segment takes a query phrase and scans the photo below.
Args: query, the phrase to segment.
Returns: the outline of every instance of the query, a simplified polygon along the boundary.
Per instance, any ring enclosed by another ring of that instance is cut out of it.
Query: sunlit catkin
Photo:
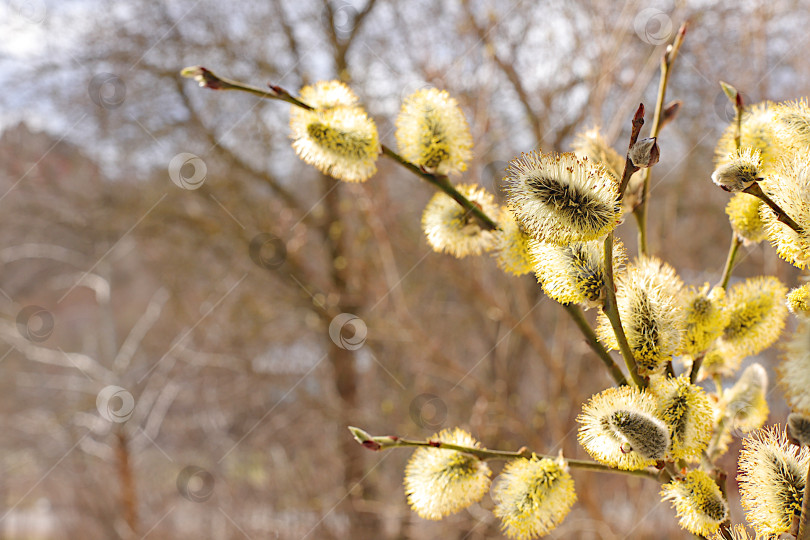
[[[741,125],[741,146],[759,150],[762,163],[762,169],[767,174],[778,159],[782,152],[782,148],[774,132],[772,119],[773,103],[769,102],[762,102],[746,108],[743,114]],[[718,167],[728,162],[729,158],[737,148],[735,140],[736,122],[731,121],[718,142],[715,152],[715,162]]]
[[[801,446],[810,446],[810,416],[806,416],[795,412],[788,415],[787,424],[787,432],[792,442]]]
[[[805,99],[783,102],[773,106],[773,119],[774,131],[781,144],[794,150],[805,153],[810,151],[810,107]]]
[[[567,470],[563,461],[553,460],[534,456],[530,459],[518,459],[508,462],[495,485],[493,496],[496,503],[494,514],[501,519],[503,530],[508,537],[520,540],[526,540],[546,535],[560,524],[569,512],[576,499],[573,480]]]
[[[696,289],[691,287],[685,290],[680,296],[683,312],[683,330],[681,338],[681,353],[687,355],[696,355],[708,349],[712,342],[721,335],[729,320],[729,314],[725,307],[725,290],[720,287],[711,288],[706,283],[702,288]]]
[[[762,190],[801,228],[801,232],[797,232],[786,224],[778,220],[776,213],[766,205],[761,206],[760,213],[770,242],[775,248],[780,257],[797,267],[804,268],[810,260],[810,157],[807,152],[795,152],[779,161],[774,173],[759,184]]]
[[[447,449],[422,447],[415,450],[406,467],[404,483],[409,505],[422,518],[436,520],[465,508],[480,500],[489,489],[491,472],[486,463],[471,455]],[[434,434],[431,440],[476,448],[480,445],[470,434],[459,428]]]
[[[672,267],[654,257],[641,257],[627,267],[627,271],[618,278],[617,304],[626,337],[641,374],[646,375],[660,372],[673,355],[679,351],[683,321],[683,312],[677,297],[683,284]],[[619,348],[615,333],[605,314],[601,312],[597,332],[598,337],[608,348],[615,349]]]
[[[531,236],[541,240],[562,245],[575,241],[585,241],[599,239],[615,228],[622,212],[617,201],[618,185],[613,177],[601,165],[576,157],[573,153],[559,154],[542,154],[530,151],[514,159],[507,166],[506,190],[509,203],[519,221]]]
[[[324,173],[338,179],[350,182],[363,182],[376,172],[376,162],[381,150],[376,125],[359,105],[356,95],[345,85],[337,81],[323,81],[300,89],[300,99],[316,109],[312,111],[295,106],[291,106],[290,121],[292,145],[299,157]]]
[[[729,312],[729,322],[723,332],[722,339],[730,354],[735,354],[741,357],[757,354],[774,343],[778,338],[784,325],[787,314],[787,308],[784,301],[787,289],[776,277],[767,276],[751,278],[742,283],[736,285],[728,292],[726,305]]]
[[[705,391],[696,385],[690,384],[688,374],[675,378],[658,378],[650,388],[657,401],[656,416],[664,421],[669,429],[671,444],[669,453],[673,458],[694,461],[700,458],[701,454],[707,445],[712,433],[712,405]]]
[[[405,98],[396,121],[396,137],[399,150],[405,159],[415,164],[444,175],[465,171],[472,156],[473,139],[463,113],[455,99],[446,91],[431,88],[419,90]]]
[[[769,413],[769,409],[766,398],[768,383],[767,371],[757,362],[747,367],[733,386],[724,393],[719,406],[724,412],[726,419],[727,425],[732,431],[740,433],[748,433],[761,427],[767,419]]]
[[[725,534],[722,530],[715,533],[709,540],[754,540],[754,538],[749,535],[744,525],[734,525]]]
[[[653,464],[665,456],[670,447],[669,429],[656,415],[657,404],[653,395],[629,386],[622,386],[617,388],[610,388],[592,397],[583,407],[582,413],[576,418],[580,425],[578,437],[581,444],[593,458],[604,464],[626,470],[641,469]]]
[[[735,193],[731,198],[728,203],[725,210],[733,230],[746,244],[757,243],[767,239],[767,233],[765,229],[765,225],[760,214],[763,203],[760,199],[752,195],[745,193]]]
[[[451,197],[442,192],[436,192],[425,208],[422,218],[422,226],[428,242],[434,251],[447,253],[457,258],[461,258],[471,255],[479,255],[494,248],[496,244],[496,236],[494,232],[482,227],[472,213],[468,212]],[[494,219],[499,218],[500,210],[492,195],[475,185],[460,184],[456,187],[460,193],[482,209],[484,213]]]
[[[563,304],[578,303],[587,308],[601,306],[604,301],[605,270],[604,265],[604,246],[602,241],[574,242],[564,246],[532,239],[528,242],[536,276],[544,291],[549,297]],[[623,265],[626,257],[623,245],[617,241],[613,249],[613,267],[616,274]]]
[[[515,275],[520,275],[532,272],[533,268],[531,255],[529,249],[530,236],[516,220],[509,209],[503,208],[500,214],[501,216],[500,230],[496,232],[496,243],[494,256],[498,265],[504,272]]]
[[[787,306],[790,312],[796,315],[805,317],[810,316],[810,283],[805,283],[805,284],[790,290],[786,298]]]
[[[810,451],[807,447],[801,448],[790,444],[785,433],[779,426],[757,432],[743,442],[743,449],[740,454],[738,468],[739,472],[738,479],[743,507],[746,511],[746,517],[759,537],[774,538],[788,531],[795,516],[800,515],[803,495],[810,458]]]
[[[782,361],[777,368],[780,384],[784,391],[786,400],[793,410],[810,415],[810,322],[803,320],[799,324],[791,339],[786,346]]]
[[[760,154],[759,150],[753,150],[749,147],[744,147],[739,150],[734,152],[727,161],[716,168],[712,175],[712,181],[719,187],[729,192],[740,192],[751,186],[755,182],[762,180],[763,176]]]
[[[693,534],[705,536],[717,532],[721,523],[725,520],[728,514],[728,507],[717,484],[706,472],[699,470],[693,470],[685,475],[682,479],[676,479],[662,487],[661,493],[663,500],[670,500],[677,513],[680,526]]]

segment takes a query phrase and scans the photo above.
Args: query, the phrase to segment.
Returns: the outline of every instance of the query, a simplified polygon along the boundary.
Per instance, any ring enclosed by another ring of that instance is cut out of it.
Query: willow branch
[[[317,109],[291,95],[288,91],[279,86],[269,85],[270,91],[218,76],[206,68],[198,66],[182,69],[181,76],[195,79],[202,87],[217,90],[236,90],[246,92],[265,99],[279,100],[310,111]],[[408,161],[387,146],[382,145],[382,153],[412,173],[429,182],[452,198],[465,209],[468,214],[474,216],[483,227],[488,230],[497,230],[499,225],[491,218],[477,205],[468,199],[454,187],[446,176],[432,173]]]
[[[680,28],[672,44],[668,46],[661,60],[661,68],[658,92],[650,137],[657,137],[662,126],[664,104],[668,82],[673,62],[677,56],[686,32],[687,26],[685,22]],[[648,254],[647,235],[647,213],[651,173],[649,168],[643,172],[643,184],[641,200],[638,206],[633,211],[638,225],[639,253]]]
[[[587,321],[578,305],[574,304],[563,304],[563,306],[577,325],[582,333],[591,349],[596,353],[605,365],[614,381],[619,385],[627,385],[628,383],[623,373],[619,367],[602,344],[598,340],[594,331]]]
[[[803,230],[802,227],[786,214],[782,208],[765,193],[762,190],[758,183],[756,181],[743,191],[758,198],[768,205],[771,210],[776,214],[777,220],[787,225],[798,234],[803,234]]]
[[[719,286],[726,290],[732,272],[739,249],[742,243],[742,240],[737,233],[733,233],[732,238],[723,273],[718,286]]]
[[[493,450],[454,444],[436,440],[414,440],[406,439],[395,436],[372,436],[360,428],[349,426],[350,431],[357,442],[367,449],[374,451],[380,451],[393,448],[412,447],[418,447],[444,449],[456,451],[474,456],[483,461],[502,459],[532,458],[534,456],[554,460],[559,459],[555,456],[537,454],[524,447],[516,451]],[[595,461],[571,459],[563,458],[567,465],[572,468],[631,475],[658,479],[658,472],[647,470],[636,470],[630,471],[613,468]]]

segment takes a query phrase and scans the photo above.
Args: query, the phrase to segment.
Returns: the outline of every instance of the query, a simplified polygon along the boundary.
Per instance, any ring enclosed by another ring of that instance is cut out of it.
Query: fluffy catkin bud
[[[791,442],[800,446],[810,446],[810,418],[799,413],[791,413],[787,418],[788,435],[791,440]]]
[[[784,390],[785,396],[788,403],[794,411],[800,412],[806,415],[810,415],[810,373],[810,321],[802,319],[792,338],[785,348],[783,359],[777,369],[781,385]]]
[[[646,138],[637,141],[630,149],[628,154],[633,165],[639,168],[646,168],[651,167],[659,161],[660,151],[655,138]]]
[[[347,182],[363,182],[376,172],[376,162],[381,150],[376,125],[359,105],[356,95],[343,83],[336,81],[322,81],[310,86],[306,86],[300,91],[301,99],[316,110],[307,110],[291,105],[290,120],[292,146],[300,158],[319,169],[323,173]]]
[[[404,484],[410,507],[422,518],[436,520],[465,508],[478,501],[483,497],[490,485],[490,470],[485,462],[471,455],[447,449],[422,447],[415,451],[406,466]],[[468,433],[458,428],[437,433],[430,439],[470,447],[479,447],[479,443]]]
[[[775,133],[782,145],[798,152],[807,152],[810,148],[810,107],[805,99],[780,103],[773,107],[773,121]]]
[[[587,308],[601,306],[604,301],[605,270],[604,265],[604,246],[602,241],[574,242],[564,246],[532,239],[529,242],[529,249],[538,281],[547,295],[562,304],[577,303]],[[614,274],[618,272],[626,260],[624,246],[617,240],[613,250],[613,262]]]
[[[617,305],[628,343],[638,366],[639,373],[643,375],[653,374],[663,370],[666,363],[680,348],[683,311],[677,300],[677,296],[683,284],[671,266],[653,257],[640,257],[618,278]],[[615,349],[619,348],[613,328],[605,314],[601,312],[597,329],[598,338],[609,348]]]
[[[696,535],[706,536],[717,532],[721,523],[728,517],[728,507],[718,486],[705,471],[693,470],[685,475],[684,479],[676,479],[667,484],[662,488],[661,493],[663,500],[670,500],[677,513],[681,527]]]
[[[503,530],[510,539],[526,540],[546,535],[559,525],[569,512],[576,499],[573,480],[567,470],[563,461],[554,461],[550,459],[534,456],[530,459],[516,459],[507,463],[495,486],[493,497],[496,503],[494,514],[501,519]]]
[[[724,393],[721,405],[724,409],[726,418],[730,421],[731,430],[743,433],[748,433],[762,426],[766,420],[769,412],[766,396],[768,381],[767,371],[759,364],[755,363],[747,367],[733,387]]]
[[[740,192],[751,186],[754,182],[761,181],[762,177],[760,151],[749,148],[743,148],[730,156],[728,162],[718,167],[712,174],[712,180],[716,185],[729,192]]]
[[[504,272],[516,275],[528,274],[533,270],[532,259],[529,249],[530,237],[516,220],[510,210],[502,207],[500,229],[496,234],[496,244],[494,256],[498,265]]]
[[[697,386],[689,383],[689,376],[685,374],[677,378],[662,378],[655,381],[651,388],[652,393],[656,396],[658,404],[656,416],[662,419],[669,429],[671,442],[670,454],[673,458],[693,461],[699,459],[707,445],[712,433],[712,405],[704,390]]]
[[[573,154],[541,154],[531,151],[513,159],[507,167],[506,190],[509,204],[518,220],[529,234],[539,240],[563,245],[575,241],[585,241],[599,239],[614,229],[621,216],[621,210],[617,201],[618,185],[613,177],[600,165],[577,157]]]
[[[758,538],[775,538],[789,530],[795,516],[800,515],[808,468],[810,464],[810,449],[789,444],[785,433],[777,426],[770,429],[760,431],[743,441],[743,449],[740,454],[738,467],[741,501],[746,513],[747,520],[755,530]]]
[[[727,304],[729,311],[729,322],[723,333],[723,344],[742,357],[757,354],[775,342],[783,328],[787,314],[787,308],[783,300],[788,290],[777,278],[768,276],[749,279],[733,287],[727,295]]]
[[[725,309],[725,290],[721,287],[715,287],[710,290],[706,283],[701,289],[697,290],[690,287],[680,296],[683,308],[684,319],[683,332],[681,338],[681,353],[687,355],[696,355],[706,350],[722,333],[729,320],[729,315]]]
[[[792,289],[788,294],[786,299],[788,308],[791,313],[801,316],[810,316],[810,283],[807,283],[799,287]]]
[[[471,255],[479,255],[494,248],[497,240],[494,232],[481,227],[476,219],[454,200],[443,192],[437,192],[425,208],[422,218],[422,225],[428,242],[434,251],[447,253],[457,258],[461,258]],[[496,220],[499,216],[500,210],[491,194],[475,185],[461,184],[457,186],[458,191],[483,210],[485,214]]]
[[[456,100],[446,91],[431,88],[420,90],[408,96],[404,101],[396,123],[396,138],[403,157],[413,163],[445,175],[465,171],[472,156],[473,139],[463,114]]]
[[[581,425],[578,436],[580,442],[592,457],[602,463],[625,470],[636,470],[652,465],[667,454],[670,442],[668,427],[655,415],[657,404],[654,397],[650,394],[628,386],[610,388],[592,397],[583,407],[582,413],[576,418]]]

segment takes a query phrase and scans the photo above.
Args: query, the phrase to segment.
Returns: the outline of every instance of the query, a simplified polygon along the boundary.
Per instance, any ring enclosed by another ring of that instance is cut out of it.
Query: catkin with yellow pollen
[[[507,208],[502,208],[500,230],[496,232],[496,244],[494,256],[498,265],[504,272],[515,275],[521,275],[532,272],[533,268],[531,254],[529,250],[530,237],[514,217],[511,211]]]
[[[422,226],[428,242],[434,251],[447,253],[457,258],[461,258],[471,255],[478,255],[495,247],[497,240],[495,232],[482,227],[473,214],[466,210],[449,196],[442,192],[437,192],[425,207],[422,218]],[[499,217],[500,209],[494,201],[494,197],[483,189],[475,185],[460,184],[456,187],[460,193],[476,205],[487,215],[494,219]]]
[[[322,81],[310,86],[306,86],[300,90],[300,99],[316,109],[308,110],[291,105],[290,121],[292,145],[299,157],[325,174],[347,182],[363,182],[376,172],[376,162],[381,150],[376,125],[358,104],[357,96],[345,85],[337,81]]]
[[[605,273],[604,262],[604,245],[601,241],[574,242],[564,246],[537,240],[532,238],[529,242],[529,248],[536,276],[544,291],[549,297],[563,304],[576,303],[586,308],[602,306],[604,300]],[[626,260],[625,249],[618,240],[613,247],[613,263],[614,273],[618,273]]]
[[[802,320],[785,348],[783,359],[777,368],[780,384],[784,391],[787,402],[793,410],[810,415],[810,364],[810,321]]]
[[[567,470],[564,461],[534,456],[530,459],[518,459],[508,462],[495,485],[493,496],[496,503],[494,511],[495,516],[501,519],[502,529],[509,538],[520,540],[527,540],[546,535],[558,526],[569,512],[576,499],[573,480]]]
[[[654,257],[641,257],[629,265],[625,273],[619,276],[616,296],[618,309],[628,344],[632,352],[641,375],[648,375],[661,372],[667,363],[680,349],[680,342],[683,325],[683,310],[677,299],[683,284],[672,267]],[[618,349],[619,345],[612,326],[604,313],[600,313],[596,336],[610,349]]]
[[[465,171],[472,156],[473,139],[468,125],[456,100],[446,91],[431,88],[419,90],[405,98],[396,121],[396,137],[399,150],[405,159],[415,164],[444,175]]]
[[[740,358],[757,354],[771,345],[777,340],[784,325],[787,314],[787,308],[783,300],[788,290],[776,277],[767,276],[748,279],[732,287],[728,294],[726,303],[729,314],[729,321],[723,332],[721,345],[730,357]],[[730,366],[735,370],[737,366]]]
[[[603,166],[578,158],[573,154],[542,154],[530,151],[514,159],[507,166],[506,189],[508,202],[517,219],[530,235],[540,240],[561,245],[576,241],[580,242],[602,238],[614,229],[621,216],[621,209],[617,201],[618,184]]]
[[[705,471],[693,470],[688,473],[681,479],[675,479],[663,486],[661,493],[663,500],[670,500],[676,510],[680,526],[694,534],[704,536],[717,532],[720,525],[728,517],[728,507],[718,486]]]
[[[787,307],[791,313],[801,316],[810,316],[810,283],[805,283],[805,284],[790,290],[786,298]]]
[[[745,108],[742,116],[740,146],[751,148],[760,152],[763,171],[767,174],[782,154],[783,148],[774,132],[773,125],[773,103],[765,101]],[[727,127],[719,140],[715,150],[715,163],[718,167],[728,162],[729,158],[737,149],[735,138],[736,122],[732,121]]]
[[[796,152],[792,153],[779,162],[774,173],[760,182],[760,187],[802,230],[797,232],[786,224],[778,220],[775,212],[765,204],[761,206],[760,213],[768,238],[780,257],[797,267],[804,268],[810,261],[810,159],[807,152]]]
[[[664,421],[670,431],[671,444],[669,454],[675,459],[697,461],[708,444],[712,431],[712,417],[713,409],[709,398],[703,389],[690,383],[688,374],[675,378],[656,378],[650,388],[651,393],[656,397],[657,404],[656,416]]]
[[[409,505],[422,518],[436,520],[463,509],[480,500],[489,489],[491,472],[486,463],[472,455],[448,449],[423,447],[415,450],[406,467],[404,483]],[[463,446],[479,448],[479,444],[470,434],[459,428],[434,434],[431,440]]]
[[[670,446],[669,429],[663,421],[656,416],[657,405],[654,395],[631,386],[622,386],[617,388],[610,388],[592,397],[584,406],[577,420],[580,424],[578,438],[581,444],[592,457],[601,463],[624,470],[638,470],[654,464],[665,456]]]
[[[810,459],[810,448],[806,447],[800,448],[790,444],[783,429],[776,425],[775,427],[757,432],[743,441],[743,449],[740,453],[738,465],[739,474],[737,478],[740,486],[741,501],[748,521],[757,533],[757,538],[775,538],[789,530],[794,519],[801,514],[802,500]]]
[[[745,193],[735,193],[731,198],[726,206],[725,211],[728,217],[733,230],[743,240],[745,244],[757,243],[767,239],[767,233],[765,229],[765,224],[761,217],[761,210],[763,203],[758,197]]]
[[[721,335],[729,320],[729,315],[725,309],[725,290],[721,287],[710,288],[707,283],[702,288],[698,289],[691,287],[687,289],[680,295],[683,312],[683,332],[681,338],[681,353],[687,355],[696,355],[708,349],[712,342]]]

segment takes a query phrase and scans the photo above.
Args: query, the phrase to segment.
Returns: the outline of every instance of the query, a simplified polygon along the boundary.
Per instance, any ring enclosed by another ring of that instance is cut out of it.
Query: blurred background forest
[[[462,105],[475,139],[475,159],[463,178],[498,194],[505,161],[532,148],[567,151],[577,132],[597,125],[621,152],[633,113],[640,100],[653,110],[662,50],[684,20],[691,25],[671,78],[667,97],[684,101],[679,116],[660,137],[662,160],[653,171],[650,247],[674,266],[688,284],[718,281],[732,232],[723,211],[728,195],[710,184],[714,143],[734,114],[717,82],[722,79],[742,90],[748,103],[804,97],[810,89],[810,3],[805,0],[710,2],[701,0],[587,1],[404,0],[116,1],[3,0],[0,51],[0,313],[0,537],[7,539],[357,539],[501,538],[490,499],[435,524],[408,511],[401,482],[408,451],[366,452],[350,438],[347,425],[422,439],[445,427],[464,426],[488,447],[587,457],[577,443],[575,418],[584,399],[612,383],[560,305],[544,297],[533,276],[508,277],[487,256],[460,260],[431,252],[420,230],[420,213],[433,192],[428,185],[381,159],[376,177],[361,185],[340,184],[299,161],[289,145],[287,105],[242,94],[211,92],[179,77],[181,67],[199,65],[258,86],[270,81],[295,92],[304,84],[337,77],[349,82],[378,124],[382,141],[393,145],[393,122],[403,96],[428,85],[449,90]],[[580,502],[551,538],[685,538],[668,503],[659,503],[658,484],[646,480],[574,470]],[[770,273],[794,287],[799,273],[761,245],[746,248],[734,278]],[[343,327],[343,348],[330,338],[329,324],[341,312],[359,317]],[[771,423],[783,422],[786,411],[779,389],[770,392]],[[737,440],[724,460],[734,496]],[[617,231],[634,254],[635,229],[631,219]],[[734,521],[742,518],[738,503],[732,499]],[[185,190],[177,175],[197,182]],[[764,354],[769,367],[778,350]]]

